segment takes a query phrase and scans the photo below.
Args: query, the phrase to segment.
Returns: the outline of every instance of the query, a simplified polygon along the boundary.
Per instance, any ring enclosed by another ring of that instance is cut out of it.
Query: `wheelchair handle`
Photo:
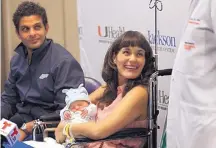
[[[158,70],[158,76],[167,76],[172,74],[172,69],[165,69],[161,70]]]

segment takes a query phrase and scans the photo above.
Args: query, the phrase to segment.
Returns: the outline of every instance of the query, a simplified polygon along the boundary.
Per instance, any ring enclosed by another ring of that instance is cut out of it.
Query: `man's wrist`
[[[27,129],[27,123],[23,123],[23,124],[20,129],[21,130],[27,135],[29,134],[29,133]]]
[[[23,127],[19,128],[27,134],[31,133],[33,129],[34,123],[34,121],[30,121],[32,122],[25,123],[24,122],[22,126]]]

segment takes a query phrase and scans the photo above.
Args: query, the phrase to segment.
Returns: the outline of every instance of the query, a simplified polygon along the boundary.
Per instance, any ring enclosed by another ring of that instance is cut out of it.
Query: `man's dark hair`
[[[19,29],[19,23],[21,18],[25,16],[37,15],[41,16],[44,26],[46,26],[48,22],[47,17],[46,10],[37,3],[35,3],[31,1],[25,1],[21,3],[18,7],[13,15],[13,22],[18,33]]]

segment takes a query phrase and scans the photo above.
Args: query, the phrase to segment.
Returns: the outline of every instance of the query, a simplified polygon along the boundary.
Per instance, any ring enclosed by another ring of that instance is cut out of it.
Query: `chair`
[[[157,132],[158,126],[157,121],[157,117],[159,113],[159,111],[157,108],[157,96],[158,98],[157,92],[158,88],[157,87],[157,77],[160,76],[166,76],[171,75],[172,71],[172,69],[166,69],[162,70],[158,70],[151,75],[149,82],[149,93],[148,112],[148,128],[138,128],[124,129],[106,138],[98,140],[94,140],[87,138],[76,138],[74,142],[66,146],[69,148],[72,146],[98,141],[104,141],[120,139],[133,138],[142,138],[147,137],[147,145],[145,145],[145,148],[157,148]]]
[[[90,94],[94,91],[101,86],[101,83],[95,79],[90,77],[86,77],[84,78],[85,80],[85,87],[88,92],[88,94]]]

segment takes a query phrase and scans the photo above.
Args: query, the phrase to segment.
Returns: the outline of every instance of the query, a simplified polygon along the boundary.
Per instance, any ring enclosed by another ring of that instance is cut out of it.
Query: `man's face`
[[[19,38],[28,49],[35,49],[40,47],[43,43],[46,37],[46,35],[48,31],[49,25],[48,27],[48,23],[45,27],[44,25],[41,16],[37,15],[33,15],[29,16],[25,16],[21,18],[19,24],[19,28],[17,34]]]

